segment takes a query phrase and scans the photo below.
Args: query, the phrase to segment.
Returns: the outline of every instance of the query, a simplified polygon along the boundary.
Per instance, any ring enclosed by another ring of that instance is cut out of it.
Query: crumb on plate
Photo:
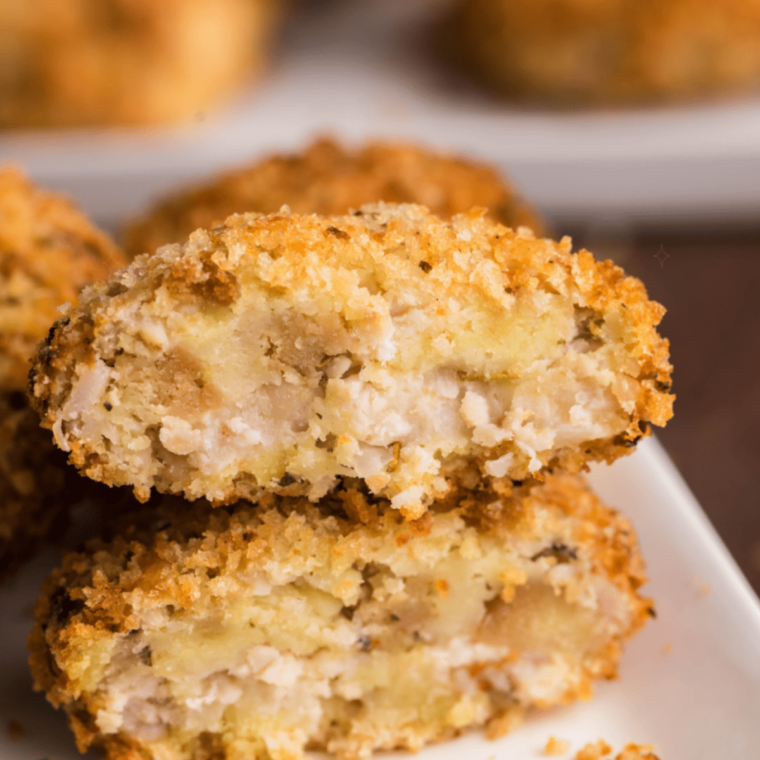
[[[550,736],[545,745],[543,751],[545,755],[556,756],[566,754],[570,749],[571,744],[569,740],[557,738],[553,736]]]

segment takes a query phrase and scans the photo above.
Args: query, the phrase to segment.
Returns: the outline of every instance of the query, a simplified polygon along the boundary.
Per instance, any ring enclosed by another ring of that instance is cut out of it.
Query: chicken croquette
[[[300,154],[276,155],[245,168],[221,176],[202,186],[167,198],[126,230],[124,245],[129,256],[152,252],[162,245],[184,241],[197,228],[208,229],[235,213],[253,212],[275,213],[285,204],[295,213],[330,215],[343,215],[365,204],[379,201],[424,204],[436,215],[446,219],[477,206],[487,209],[490,219],[510,227],[527,226],[538,233],[542,225],[537,216],[519,197],[511,186],[491,167],[458,157],[433,152],[411,144],[376,142],[351,152],[330,140],[318,140]]]
[[[447,52],[493,89],[511,97],[568,106],[586,103],[619,104],[689,98],[760,88],[760,2],[756,0],[535,0],[526,3],[507,0],[460,0],[444,28],[443,39]]]
[[[71,0],[27,0],[0,3],[0,128],[57,127],[109,124],[150,124],[197,118],[202,112],[242,85],[253,74],[258,74],[266,59],[279,0]]]
[[[475,212],[443,222],[420,206],[378,204],[344,217],[301,216],[289,213],[232,216],[223,226],[193,233],[186,245],[170,245],[138,258],[103,285],[86,290],[80,304],[54,327],[29,376],[35,405],[59,446],[85,475],[111,485],[130,485],[141,501],[154,489],[224,504],[243,498],[257,501],[264,490],[318,500],[345,479],[359,479],[411,519],[419,518],[431,502],[455,487],[474,488],[481,480],[505,488],[558,466],[573,473],[593,459],[612,460],[629,451],[653,424],[663,425],[672,414],[668,345],[655,328],[665,310],[647,299],[643,285],[609,262],[598,262],[587,252],[572,253],[569,238],[557,243],[493,224]]]
[[[57,525],[66,501],[65,457],[55,447],[49,432],[40,428],[38,415],[29,407],[26,395],[27,378],[37,346],[60,315],[56,307],[66,302],[75,303],[80,288],[98,279],[105,279],[114,269],[126,263],[122,255],[106,235],[98,230],[66,199],[59,195],[38,190],[16,170],[0,167],[0,577],[15,569]]]
[[[637,593],[645,578],[633,530],[626,520],[605,506],[576,478],[550,475],[546,483],[508,498],[483,490],[433,508],[419,521],[409,524],[386,501],[352,489],[335,492],[315,506],[305,499],[267,495],[255,509],[243,503],[211,510],[205,503],[153,505],[143,518],[133,518],[112,542],[92,542],[83,553],[70,554],[44,585],[29,643],[35,686],[67,714],[81,750],[99,747],[109,760],[145,759],[298,760],[306,749],[325,749],[341,758],[368,758],[374,749],[417,748],[481,725],[494,737],[517,725],[525,711],[590,697],[593,679],[614,677],[624,641],[653,614],[651,603]]]

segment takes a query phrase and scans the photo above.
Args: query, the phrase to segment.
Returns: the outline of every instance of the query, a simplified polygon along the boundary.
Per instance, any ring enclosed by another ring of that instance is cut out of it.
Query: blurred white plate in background
[[[417,760],[538,760],[549,735],[571,740],[573,753],[586,743],[603,737],[618,750],[629,741],[654,744],[662,760],[699,760],[706,758],[757,760],[760,735],[760,604],[659,443],[651,438],[642,443],[635,454],[610,467],[596,466],[590,479],[604,500],[630,516],[638,532],[651,579],[643,591],[655,598],[658,616],[629,646],[623,658],[621,681],[600,684],[592,701],[534,716],[514,733],[492,743],[479,732],[473,732],[456,741],[430,747],[414,756]],[[24,642],[31,625],[31,608],[39,584],[55,563],[54,557],[42,557],[0,592],[0,760],[75,760],[79,757],[62,715],[47,704],[41,695],[32,693]],[[25,734],[14,742],[5,730],[11,718],[21,722]]]
[[[45,185],[70,192],[100,221],[111,225],[138,211],[157,195],[184,182],[279,149],[297,149],[317,134],[330,133],[353,142],[370,137],[400,137],[459,151],[497,163],[508,171],[526,195],[554,221],[657,224],[760,221],[760,97],[714,104],[617,111],[559,112],[526,110],[497,101],[442,69],[425,50],[425,26],[443,0],[322,0],[301,11],[292,22],[271,74],[232,104],[181,128],[52,132],[6,132],[0,135],[0,162],[16,161]]]

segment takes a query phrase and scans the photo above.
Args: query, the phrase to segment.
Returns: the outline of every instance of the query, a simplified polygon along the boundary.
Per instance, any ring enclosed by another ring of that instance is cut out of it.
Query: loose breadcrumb
[[[542,226],[534,211],[524,204],[509,183],[494,168],[456,156],[433,152],[412,144],[375,142],[351,151],[328,139],[322,139],[308,146],[302,153],[272,156],[251,165],[220,176],[203,185],[168,197],[127,229],[124,242],[127,253],[133,257],[144,252],[153,252],[162,245],[184,241],[196,228],[210,229],[235,213],[252,212],[275,213],[285,206],[300,214],[343,215],[365,204],[374,202],[415,203],[427,206],[435,214],[446,219],[477,207],[487,209],[489,218],[508,227],[528,226],[539,234]]]
[[[545,755],[556,756],[566,754],[570,749],[570,741],[563,739],[559,739],[551,735],[547,741],[543,751]]]
[[[653,752],[654,748],[650,745],[639,745],[632,743],[628,743],[620,753],[615,756],[615,760],[660,760]],[[589,743],[582,749],[577,752],[575,760],[601,760],[612,754],[612,747],[602,740],[600,740],[595,743]]]
[[[654,747],[651,745],[638,745],[633,743],[629,743],[624,748],[616,757],[616,760],[659,760],[658,756],[654,754]]]
[[[541,486],[520,489],[510,498],[482,491],[436,504],[421,520],[409,524],[386,502],[354,489],[337,492],[315,506],[304,499],[269,495],[255,508],[242,502],[226,509],[166,500],[125,516],[112,527],[113,540],[92,542],[83,552],[68,555],[44,585],[29,642],[35,687],[66,712],[82,752],[90,746],[104,750],[109,760],[174,757],[264,760],[297,760],[306,749],[324,749],[343,758],[368,758],[374,749],[419,749],[426,743],[451,737],[472,726],[485,726],[491,738],[515,727],[527,710],[589,698],[592,679],[615,677],[624,641],[646,623],[649,601],[638,594],[645,577],[633,528],[624,518],[605,506],[576,477],[552,476]],[[507,583],[520,583],[507,602],[502,593]],[[435,587],[444,579],[449,592],[441,597]]]
[[[667,342],[655,331],[664,308],[648,300],[643,285],[609,262],[596,262],[589,252],[572,253],[569,238],[557,243],[489,222],[476,212],[442,221],[419,206],[378,204],[341,218],[287,213],[231,216],[223,226],[193,233],[185,246],[173,245],[139,257],[102,287],[88,289],[80,306],[57,322],[30,375],[36,408],[71,462],[91,478],[113,485],[131,485],[141,501],[154,489],[222,503],[259,498],[264,490],[319,499],[345,479],[358,478],[412,520],[454,487],[474,488],[481,481],[509,490],[512,482],[541,477],[554,466],[577,472],[591,460],[615,460],[673,414]]]
[[[589,743],[576,753],[576,760],[601,760],[601,758],[608,756],[612,751],[612,747],[603,740],[601,739],[594,743]]]

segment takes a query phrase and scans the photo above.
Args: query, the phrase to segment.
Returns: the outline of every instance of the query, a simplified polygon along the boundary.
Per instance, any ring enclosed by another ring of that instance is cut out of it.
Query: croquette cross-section
[[[223,504],[242,498],[257,500],[264,490],[319,499],[345,479],[360,479],[412,520],[453,487],[471,488],[481,480],[510,485],[557,465],[576,472],[590,459],[613,459],[629,450],[653,422],[662,425],[672,415],[667,344],[655,331],[664,309],[648,300],[643,286],[609,262],[599,263],[587,252],[572,253],[569,239],[557,243],[487,222],[477,211],[443,223],[422,207],[378,204],[345,217],[238,215],[213,230],[194,232],[187,244],[166,246],[85,293],[81,305],[57,323],[30,374],[36,407],[71,461],[91,478],[113,485],[132,485],[138,499],[147,500],[152,488]]]
[[[126,231],[125,248],[130,256],[154,251],[162,245],[184,241],[197,228],[207,229],[223,221],[232,214],[246,212],[274,213],[286,204],[294,213],[345,214],[367,203],[384,202],[423,204],[439,217],[448,218],[476,206],[486,208],[491,219],[510,227],[527,226],[538,233],[541,222],[503,177],[489,166],[455,156],[438,153],[410,144],[375,142],[351,151],[330,140],[322,139],[310,145],[300,154],[276,155],[242,169],[221,176],[206,184],[167,198]]]
[[[624,641],[653,614],[650,602],[637,593],[645,575],[631,524],[604,505],[574,476],[550,476],[545,484],[504,497],[482,490],[434,506],[418,521],[409,523],[386,502],[352,489],[335,492],[315,506],[306,499],[267,495],[259,507],[210,508],[204,503],[155,505],[109,543],[95,542],[84,553],[68,555],[44,586],[29,642],[35,686],[66,711],[80,747],[104,748],[108,760],[159,758],[163,760],[298,760],[305,748],[327,750],[341,758],[368,758],[374,749],[411,748],[453,736],[469,726],[486,726],[493,737],[517,725],[524,711],[590,697],[592,679],[614,677]]]
[[[65,505],[66,484],[72,481],[65,474],[65,459],[53,444],[51,434],[39,427],[38,415],[29,407],[25,393],[31,358],[59,314],[56,307],[65,302],[75,302],[79,289],[97,279],[104,279],[125,261],[110,240],[98,230],[64,197],[39,190],[15,170],[0,167],[0,577],[17,567],[50,532],[60,516]]]

